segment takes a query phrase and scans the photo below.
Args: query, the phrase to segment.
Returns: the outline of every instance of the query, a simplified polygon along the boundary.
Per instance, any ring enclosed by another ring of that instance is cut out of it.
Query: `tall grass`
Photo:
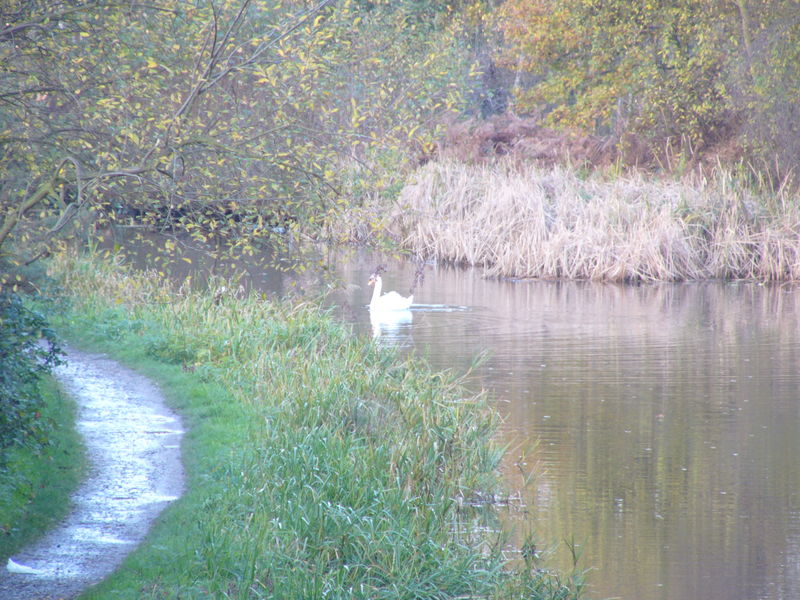
[[[495,420],[479,398],[469,398],[453,377],[432,371],[415,359],[402,359],[356,337],[314,305],[272,304],[256,294],[213,285],[210,291],[174,290],[154,273],[133,274],[117,264],[59,256],[50,264],[72,306],[60,326],[108,347],[128,349],[128,358],[175,365],[162,380],[191,427],[184,449],[190,489],[121,572],[97,590],[95,597],[195,598],[576,598],[581,582],[530,565],[515,571],[506,567],[500,538],[483,534],[476,522],[493,518],[492,507],[476,501],[497,485],[495,471],[501,453],[490,444]]]
[[[647,180],[640,174],[605,176],[598,173],[583,178],[576,169],[564,167],[545,168],[507,164],[473,165],[441,160],[424,166],[401,194],[399,210],[395,210],[387,224],[407,248],[425,257],[487,267],[489,274],[520,277],[590,279],[612,281],[685,280],[715,278],[740,278],[766,280],[795,280],[800,278],[800,215],[797,199],[760,197],[740,182],[744,179],[720,169],[713,178],[696,181]]]

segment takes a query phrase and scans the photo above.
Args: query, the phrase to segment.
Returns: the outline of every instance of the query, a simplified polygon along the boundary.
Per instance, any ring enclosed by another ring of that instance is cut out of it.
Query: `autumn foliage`
[[[206,2],[171,0],[141,3],[118,0],[13,0],[0,5],[0,249],[12,239],[23,252],[18,261],[30,261],[45,252],[51,240],[67,232],[78,219],[95,224],[114,223],[179,231],[201,244],[213,240],[247,253],[261,239],[300,223],[311,228],[342,204],[352,202],[354,171],[362,184],[379,190],[392,185],[404,156],[431,143],[441,112],[459,107],[463,81],[471,71],[462,44],[464,23],[449,4],[352,0],[217,0]]]
[[[508,0],[500,10],[500,25],[509,46],[503,57],[507,67],[534,75],[534,83],[517,94],[517,109],[543,113],[551,125],[576,127],[623,141],[632,137],[646,140],[652,153],[663,156],[664,148],[700,152],[735,138],[752,157],[781,161],[788,168],[796,161],[800,130],[796,114],[800,85],[800,16],[797,3],[789,0],[650,0],[643,2],[580,0]]]

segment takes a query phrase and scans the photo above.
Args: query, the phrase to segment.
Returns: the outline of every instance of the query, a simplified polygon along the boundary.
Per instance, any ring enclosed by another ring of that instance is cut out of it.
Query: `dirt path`
[[[84,438],[89,464],[87,477],[72,498],[73,508],[64,522],[12,558],[15,563],[36,570],[35,574],[13,573],[0,564],[0,598],[7,600],[70,598],[109,575],[141,541],[160,512],[182,493],[184,477],[180,457],[182,427],[179,417],[168,409],[158,388],[149,380],[103,356],[68,350],[68,365],[57,369],[56,376],[78,405],[77,428]]]

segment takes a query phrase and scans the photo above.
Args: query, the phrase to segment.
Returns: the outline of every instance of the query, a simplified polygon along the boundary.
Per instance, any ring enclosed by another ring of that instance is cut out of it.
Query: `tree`
[[[793,4],[796,23],[796,2],[735,0],[658,0],[647,2],[580,0],[510,0],[502,7],[502,28],[510,45],[505,59],[540,76],[539,82],[520,96],[519,103],[523,109],[543,108],[552,124],[581,127],[604,134],[634,133],[645,138],[655,147],[680,139],[700,150],[731,134],[749,116],[744,103],[733,101],[734,78],[744,84],[740,64],[751,65],[754,43],[780,4],[784,18],[789,15],[788,4]],[[784,51],[795,48],[788,56],[796,56],[797,36],[793,41],[785,40],[778,45]],[[774,69],[764,64],[764,74]]]
[[[377,157],[429,141],[437,115],[458,103],[457,87],[468,66],[454,41],[458,26],[439,18],[435,36],[409,26],[415,2],[374,2],[368,12],[349,0],[223,0],[192,3],[170,0],[142,4],[119,0],[15,0],[0,10],[0,165],[0,254],[14,241],[17,262],[28,262],[45,253],[51,241],[82,216],[98,226],[112,222],[167,228],[204,243],[212,239],[238,251],[250,252],[254,244],[297,223],[312,225],[342,202],[352,163],[374,173]]]
[[[736,10],[733,4],[708,0],[681,0],[646,2],[571,0],[564,2],[510,0],[504,7],[504,29],[521,67],[541,74],[543,80],[524,96],[523,103],[542,102],[553,106],[549,117],[553,122],[574,125],[607,133],[628,129],[650,132],[660,140],[672,136],[688,135],[692,140],[701,141],[711,136],[724,120],[727,108],[719,77],[726,51],[735,40],[731,34],[731,14]],[[529,13],[524,9],[532,4],[536,9]]]
[[[795,178],[800,167],[800,104],[797,100],[800,95],[800,7],[794,0],[767,0],[760,2],[738,0],[737,5],[740,9],[740,23],[745,54],[730,59],[726,82],[734,106],[746,116],[742,120],[743,140],[751,155],[781,183],[793,174]]]

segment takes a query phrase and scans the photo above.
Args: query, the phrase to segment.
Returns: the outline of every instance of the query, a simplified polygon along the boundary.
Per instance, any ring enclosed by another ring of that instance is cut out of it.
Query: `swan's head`
[[[373,285],[380,281],[380,277],[378,274],[374,273],[372,274],[371,274],[369,279],[368,281],[368,285],[372,286]]]

